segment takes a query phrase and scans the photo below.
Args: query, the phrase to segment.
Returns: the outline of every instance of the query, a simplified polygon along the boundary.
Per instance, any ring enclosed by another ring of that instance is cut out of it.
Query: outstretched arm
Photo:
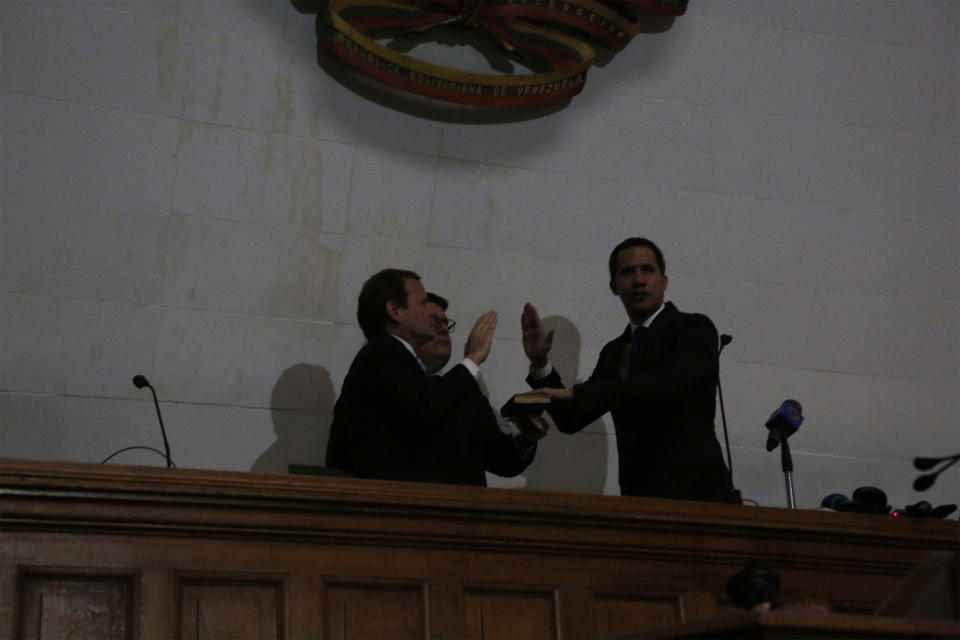
[[[621,407],[648,407],[652,410],[665,404],[683,402],[692,397],[706,397],[713,398],[719,366],[717,355],[718,339],[716,329],[709,319],[702,315],[690,317],[683,325],[669,334],[669,344],[662,345],[659,354],[639,372],[626,379],[611,377],[599,379],[595,376],[585,382],[573,386],[573,405],[578,413],[589,414]]]

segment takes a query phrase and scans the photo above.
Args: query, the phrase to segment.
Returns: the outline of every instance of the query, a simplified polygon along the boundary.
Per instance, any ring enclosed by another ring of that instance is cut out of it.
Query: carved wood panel
[[[708,619],[724,612],[724,583],[748,558],[770,561],[781,575],[785,604],[815,598],[841,609],[872,612],[908,583],[905,593],[921,595],[926,590],[903,581],[928,554],[942,551],[950,561],[930,587],[938,592],[930,617],[958,618],[957,522],[884,518],[865,514],[825,513],[601,496],[585,496],[337,478],[316,479],[240,473],[0,460],[0,637],[163,638],[379,638],[569,638],[629,635],[674,623]]]
[[[597,634],[602,637],[642,633],[653,629],[672,626],[681,622],[681,612],[680,599],[676,597],[632,597],[608,595],[596,595],[597,619]]]
[[[102,640],[137,638],[135,621],[139,617],[135,610],[137,588],[135,574],[113,574],[91,569],[89,573],[76,569],[43,568],[22,570],[20,577],[20,599],[22,606],[20,638],[62,638]]]
[[[183,578],[181,585],[181,614],[180,637],[186,640],[212,640],[217,639],[246,640],[276,640],[284,637],[284,595],[283,582],[279,580],[244,580],[234,577],[219,579],[205,579]]]
[[[558,619],[559,610],[555,592],[548,589],[532,589],[528,590],[484,588],[471,588],[464,591],[465,626],[466,638],[488,640],[513,640],[558,638]]]
[[[347,640],[357,638],[372,639],[387,639],[400,638],[411,639],[429,637],[427,612],[427,589],[424,583],[400,583],[385,581],[338,581],[325,584],[326,600],[327,636],[333,640]]]

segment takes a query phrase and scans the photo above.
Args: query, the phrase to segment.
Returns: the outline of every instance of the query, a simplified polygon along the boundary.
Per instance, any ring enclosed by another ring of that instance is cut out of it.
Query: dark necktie
[[[642,349],[644,338],[648,328],[643,326],[638,326],[634,331],[632,337],[630,353],[630,357],[629,374],[632,375],[639,369],[638,362],[640,353]]]

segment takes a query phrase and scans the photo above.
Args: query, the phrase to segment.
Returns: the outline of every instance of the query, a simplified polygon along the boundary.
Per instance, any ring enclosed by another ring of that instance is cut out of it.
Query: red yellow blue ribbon
[[[492,107],[548,104],[572,97],[582,90],[588,69],[596,62],[599,51],[620,51],[645,26],[645,20],[656,14],[682,15],[688,0],[329,0],[320,16],[330,27],[321,41],[342,63],[384,84],[441,101]],[[535,72],[517,74],[475,73],[425,62],[378,44],[377,40],[404,35],[420,35],[438,26],[480,30],[497,44],[508,58],[520,61]]]

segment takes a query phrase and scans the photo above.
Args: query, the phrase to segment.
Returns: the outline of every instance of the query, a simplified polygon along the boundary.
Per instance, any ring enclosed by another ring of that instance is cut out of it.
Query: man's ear
[[[390,320],[395,323],[399,323],[399,312],[400,306],[394,301],[387,301],[385,306],[387,315]]]
[[[614,279],[609,280],[609,287],[613,295],[619,295],[616,288],[616,283]]]

